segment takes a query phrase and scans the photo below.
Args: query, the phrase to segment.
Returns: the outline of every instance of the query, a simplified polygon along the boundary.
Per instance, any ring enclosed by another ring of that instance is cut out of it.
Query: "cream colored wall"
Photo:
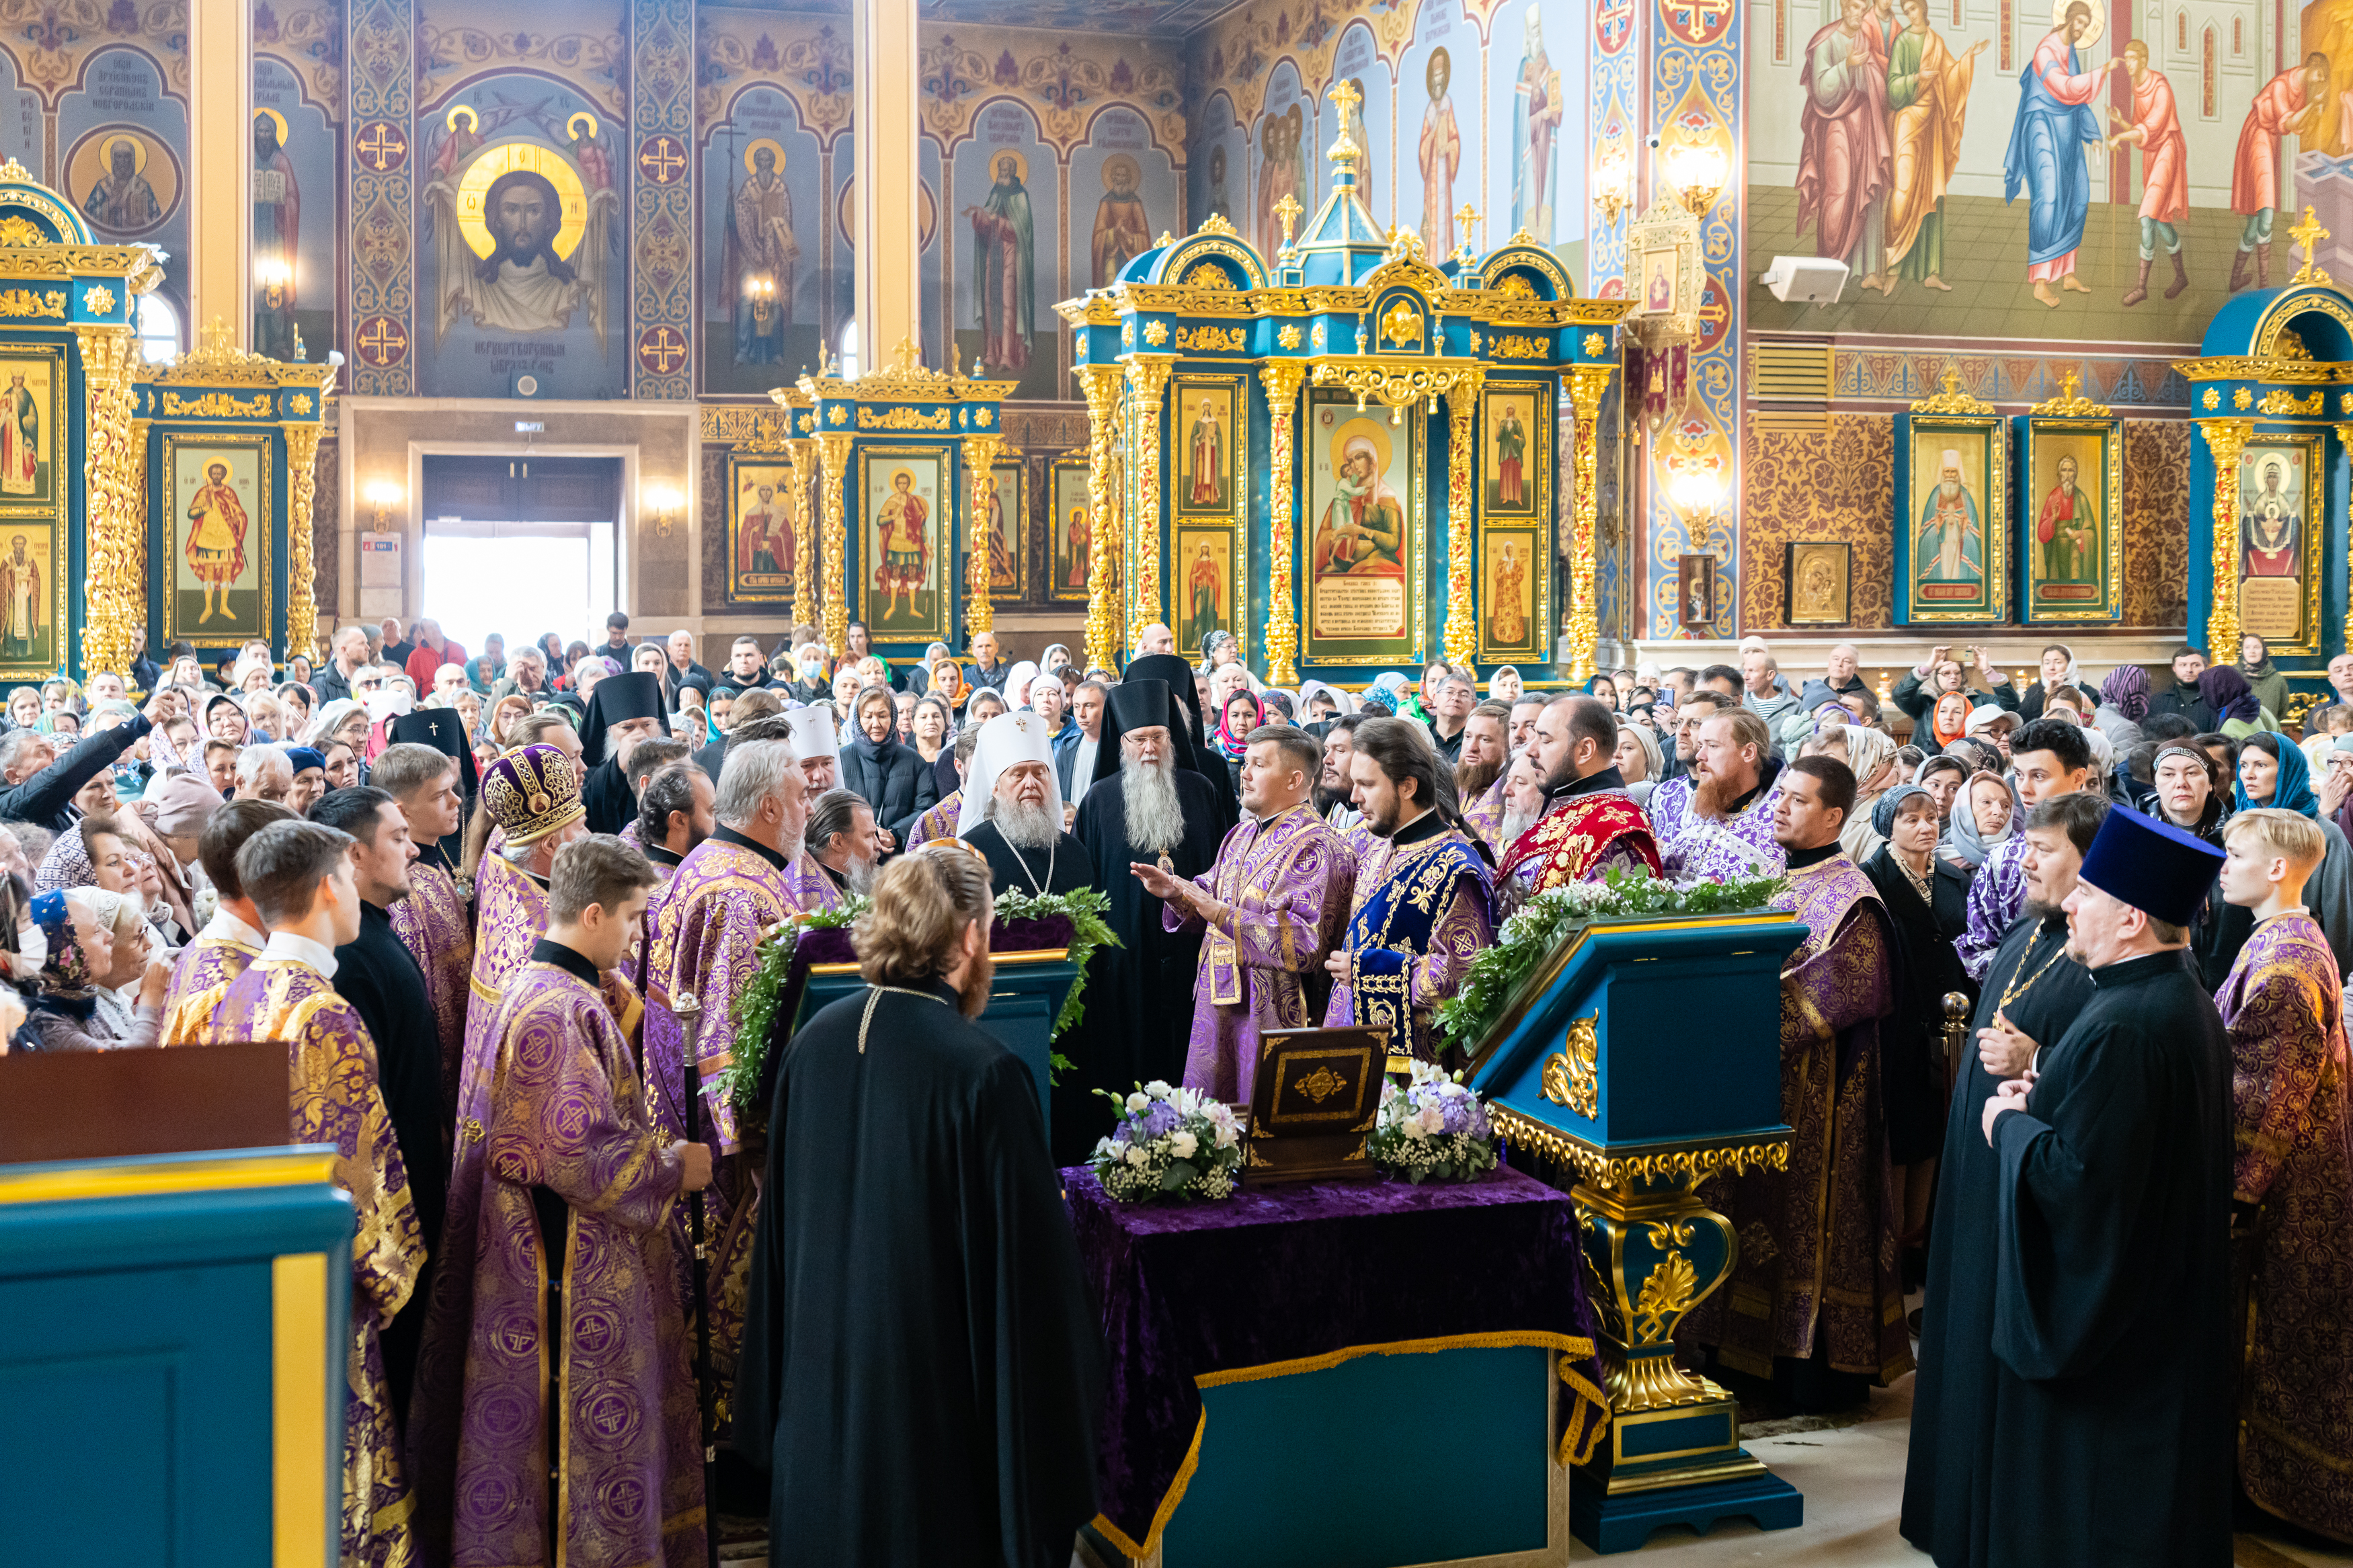
[[[421,592],[421,475],[424,457],[439,453],[518,454],[525,447],[549,457],[620,457],[623,460],[623,554],[620,607],[634,619],[643,616],[701,627],[700,585],[690,568],[695,551],[693,519],[699,514],[698,473],[699,416],[693,404],[644,402],[537,403],[501,399],[414,399],[354,397],[339,399],[341,436],[337,449],[341,470],[336,624],[359,618],[357,533],[375,531],[375,509],[364,498],[371,484],[388,479],[400,486],[405,499],[385,527],[404,535],[404,620],[427,613]],[[666,538],[643,499],[665,486],[684,499]],[[523,436],[513,431],[516,420],[543,422],[545,430]]]

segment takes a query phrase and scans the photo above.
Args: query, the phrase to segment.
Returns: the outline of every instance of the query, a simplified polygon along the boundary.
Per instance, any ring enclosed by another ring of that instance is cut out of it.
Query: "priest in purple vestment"
[[[294,812],[277,803],[251,799],[228,803],[212,814],[199,837],[198,858],[214,885],[217,900],[210,921],[177,956],[166,993],[159,1044],[165,1047],[191,1044],[207,1026],[221,993],[259,957],[268,940],[261,915],[245,894],[235,872],[235,855],[253,835],[272,822],[297,820]]]
[[[1839,837],[1857,789],[1851,769],[1819,754],[1789,763],[1779,775],[1775,812],[1777,839],[1787,858],[1788,887],[1773,906],[1792,910],[1809,932],[1781,972],[1782,1115],[1792,1130],[1786,1171],[1757,1165],[1716,1183],[1709,1201],[1730,1218],[1740,1245],[1733,1275],[1688,1320],[1694,1339],[1714,1348],[1719,1369],[1772,1382],[1775,1406],[1818,1412],[1861,1404],[1870,1384],[1888,1384],[1912,1368],[1896,1257],[1897,1211],[1881,1099],[1878,1025],[1894,1007],[1891,926],[1872,882],[1841,849]]]
[[[318,824],[284,819],[256,831],[237,854],[237,879],[271,931],[263,952],[227,989],[194,1044],[283,1040],[290,1046],[290,1143],[332,1145],[335,1184],[351,1196],[354,1215],[352,1307],[343,1356],[345,1369],[341,1547],[344,1568],[396,1568],[412,1561],[412,1494],[400,1453],[396,1414],[379,1337],[409,1300],[425,1259],[425,1247],[395,1130],[379,1084],[375,1047],[355,1012],[333,991],[334,949],[358,935],[362,910],[349,835]]]
[[[1229,1104],[1247,1104],[1255,1083],[1261,1031],[1314,1026],[1311,987],[1345,926],[1357,868],[1341,837],[1315,814],[1309,796],[1322,763],[1315,738],[1290,726],[1265,726],[1248,735],[1240,785],[1243,821],[1227,833],[1209,871],[1186,881],[1140,860],[1129,869],[1163,905],[1164,930],[1205,932],[1194,990],[1194,1005],[1184,1083]]]
[[[403,742],[386,748],[370,767],[370,784],[392,795],[419,855],[408,871],[408,892],[390,907],[391,928],[422,971],[438,1041],[445,1128],[454,1122],[464,1047],[474,943],[469,889],[461,890],[457,864],[449,859],[444,845],[459,830],[465,807],[459,763],[434,746]]]
[[[2353,1190],[2353,1115],[2349,1115],[2342,984],[2327,938],[2302,902],[2306,885],[2324,857],[2326,841],[2316,822],[2291,810],[2257,808],[2239,813],[2224,830],[2227,858],[2219,877],[2225,900],[2253,911],[2255,923],[2217,997],[2232,1048],[2232,1110],[2236,1142],[2232,1186],[2234,1273],[2243,1279],[2249,1298],[2232,1321],[2248,1325],[2240,1375],[2238,1474],[2245,1492],[2263,1510],[2342,1542],[2353,1538],[2353,1241],[2348,1241],[2347,1205]]]
[[[417,1488],[420,1560],[438,1568],[496,1568],[530,1563],[701,1565],[706,1553],[700,1417],[670,1217],[675,1200],[709,1184],[711,1151],[666,1136],[649,1116],[634,1052],[610,1006],[604,978],[634,946],[654,870],[618,837],[593,835],[567,845],[551,867],[548,929],[506,988],[493,1022],[501,1075],[470,1083],[407,1452]]]
[[[682,1097],[689,1076],[683,1033],[670,1001],[681,994],[696,996],[702,1020],[692,1076],[704,1102],[700,1116],[719,1157],[719,1169],[704,1203],[709,1251],[713,1374],[723,1392],[732,1383],[748,1274],[754,1187],[742,1152],[734,1108],[719,1088],[718,1078],[733,1060],[735,1004],[758,967],[757,944],[772,929],[799,913],[789,867],[801,853],[808,806],[805,774],[792,744],[783,739],[731,742],[715,793],[716,830],[684,860],[652,904],[643,1060],[653,1115],[666,1138],[683,1137]],[[684,1235],[683,1204],[674,1205],[676,1226]]]
[[[459,1096],[463,1100],[467,1082],[494,1074],[497,1042],[490,1028],[508,982],[522,968],[547,922],[546,883],[554,854],[565,845],[586,834],[578,761],[556,746],[532,744],[509,752],[485,770],[483,804],[501,839],[482,859],[476,883],[478,915]]]
[[[1694,785],[1685,810],[1660,812],[1655,793],[1651,824],[1666,876],[1680,882],[1776,875],[1785,868],[1785,851],[1775,837],[1775,810],[1784,768],[1772,755],[1771,734],[1764,720],[1747,709],[1725,709],[1699,723],[1694,752]]]

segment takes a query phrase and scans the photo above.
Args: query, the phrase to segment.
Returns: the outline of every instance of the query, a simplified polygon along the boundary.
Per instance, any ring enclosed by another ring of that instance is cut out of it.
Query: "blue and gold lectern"
[[[1767,1530],[1801,1523],[1802,1497],[1739,1447],[1733,1395],[1676,1364],[1675,1325],[1731,1274],[1738,1246],[1728,1219],[1706,1206],[1694,1189],[1715,1173],[1786,1166],[1791,1131],[1780,1116],[1779,973],[1806,931],[1788,914],[1769,910],[1732,916],[1646,918],[1590,925],[1568,937],[1527,982],[1475,1057],[1472,1086],[1489,1097],[1518,1163],[1571,1191],[1583,1229],[1612,1417],[1609,1438],[1572,1480],[1571,1518],[1574,1533],[1601,1552],[1635,1549],[1659,1526],[1684,1522],[1704,1532],[1718,1519],[1746,1516]]]
[[[0,1563],[68,1563],[100,1555],[198,1568],[322,1568],[338,1561],[339,1499],[353,1226],[350,1199],[332,1184],[333,1149],[306,1146],[0,1166]]]

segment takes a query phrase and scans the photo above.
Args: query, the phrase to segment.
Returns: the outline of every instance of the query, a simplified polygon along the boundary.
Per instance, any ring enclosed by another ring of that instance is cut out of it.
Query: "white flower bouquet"
[[[1498,1165],[1499,1139],[1484,1101],[1462,1084],[1460,1072],[1451,1076],[1430,1063],[1414,1061],[1410,1083],[1401,1088],[1393,1079],[1383,1086],[1374,1129],[1366,1140],[1366,1152],[1373,1163],[1418,1184],[1429,1180],[1470,1181]]]
[[[1156,1079],[1123,1097],[1106,1089],[1096,1091],[1116,1107],[1121,1118],[1112,1135],[1100,1140],[1089,1162],[1106,1194],[1121,1202],[1142,1202],[1169,1194],[1223,1199],[1233,1194],[1243,1156],[1239,1124],[1231,1108],[1199,1092]]]

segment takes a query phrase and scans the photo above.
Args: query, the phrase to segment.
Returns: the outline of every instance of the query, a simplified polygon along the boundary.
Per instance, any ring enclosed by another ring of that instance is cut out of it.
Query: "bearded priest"
[[[1240,784],[1243,821],[1227,834],[1211,871],[1185,882],[1145,862],[1132,862],[1130,871],[1150,894],[1164,900],[1164,928],[1206,933],[1196,980],[1185,1084],[1229,1104],[1247,1102],[1254,1084],[1261,1030],[1312,1027],[1325,983],[1321,967],[1345,925],[1357,867],[1343,838],[1316,814],[1310,797],[1321,767],[1321,749],[1314,737],[1290,726],[1264,726],[1249,733]]]
[[[1772,739],[1765,721],[1751,710],[1737,707],[1720,710],[1699,725],[1693,758],[1695,783],[1687,807],[1671,829],[1664,813],[1658,816],[1664,874],[1679,881],[1778,875],[1785,868],[1786,856],[1775,835],[1775,805],[1784,765],[1771,754]]]
[[[1062,828],[1061,803],[1049,727],[1038,713],[1025,710],[997,715],[983,725],[970,764],[958,817],[957,835],[979,851],[990,867],[992,896],[1013,890],[1035,894],[1064,894],[1094,885],[1094,866],[1084,844]]]
[[[696,996],[703,1021],[692,1076],[703,1100],[700,1122],[720,1162],[705,1200],[712,1301],[712,1368],[723,1403],[732,1379],[748,1268],[753,1183],[741,1155],[733,1105],[719,1087],[719,1076],[733,1063],[733,1005],[758,969],[758,942],[772,928],[800,912],[788,869],[803,853],[809,803],[803,770],[792,746],[780,739],[730,742],[713,802],[717,830],[684,859],[654,904],[646,998],[644,1068],[652,1110],[666,1140],[685,1139],[682,1102],[688,1075],[683,1032],[670,1002],[681,994]],[[681,1202],[677,1221],[682,1237],[686,1224]]]
[[[1626,793],[1623,778],[1614,761],[1620,726],[1608,705],[1588,695],[1564,695],[1547,703],[1536,718],[1532,749],[1545,782],[1546,805],[1538,821],[1510,846],[1496,875],[1498,900],[1505,914],[1527,897],[1573,883],[1603,881],[1610,870],[1656,878],[1663,874],[1661,858],[1642,807]]]
[[[1359,866],[1344,942],[1325,962],[1335,984],[1324,1020],[1325,1026],[1377,1026],[1389,1029],[1392,1052],[1436,1061],[1440,1045],[1432,1018],[1437,1005],[1455,994],[1476,955],[1493,939],[1492,893],[1488,863],[1455,812],[1450,776],[1425,727],[1410,721],[1374,718],[1356,730],[1350,773],[1370,845]]]
[[[591,833],[617,834],[638,815],[638,801],[626,774],[630,757],[642,741],[661,737],[666,710],[659,678],[650,672],[632,670],[600,680],[592,692],[580,731],[583,765],[589,769],[582,795]]]
[[[1878,1025],[1894,1007],[1892,926],[1872,882],[1841,848],[1840,834],[1853,806],[1856,781],[1844,763],[1819,754],[1791,763],[1776,782],[1775,834],[1787,860],[1788,886],[1773,905],[1793,911],[1809,933],[1784,963],[1779,1025],[1783,1117],[1793,1129],[1786,1171],[1754,1165],[1732,1178],[1720,1201],[1740,1240],[1735,1270],[1725,1289],[1705,1300],[1691,1320],[1694,1340],[1714,1348],[1722,1369],[1774,1384],[1773,1405],[1811,1414],[1862,1404],[1869,1384],[1886,1385],[1912,1368],[1894,1240],[1896,1210],[1880,1087]]]
[[[1117,782],[1118,788],[1091,787],[1077,814],[1073,832],[1089,854],[1094,882],[1109,898],[1107,920],[1120,944],[1098,952],[1088,984],[1084,1025],[1071,1054],[1078,1064],[1070,1092],[1057,1095],[1051,1124],[1058,1163],[1076,1164],[1110,1127],[1104,1111],[1086,1092],[1100,1087],[1124,1095],[1144,1080],[1176,1080],[1182,1075],[1191,1016],[1190,1000],[1202,942],[1199,932],[1166,929],[1163,901],[1128,872],[1129,865],[1145,860],[1180,880],[1198,878],[1213,865],[1223,824],[1218,795],[1196,760],[1191,727],[1166,681],[1146,678],[1124,681],[1110,693],[1094,784]]]

